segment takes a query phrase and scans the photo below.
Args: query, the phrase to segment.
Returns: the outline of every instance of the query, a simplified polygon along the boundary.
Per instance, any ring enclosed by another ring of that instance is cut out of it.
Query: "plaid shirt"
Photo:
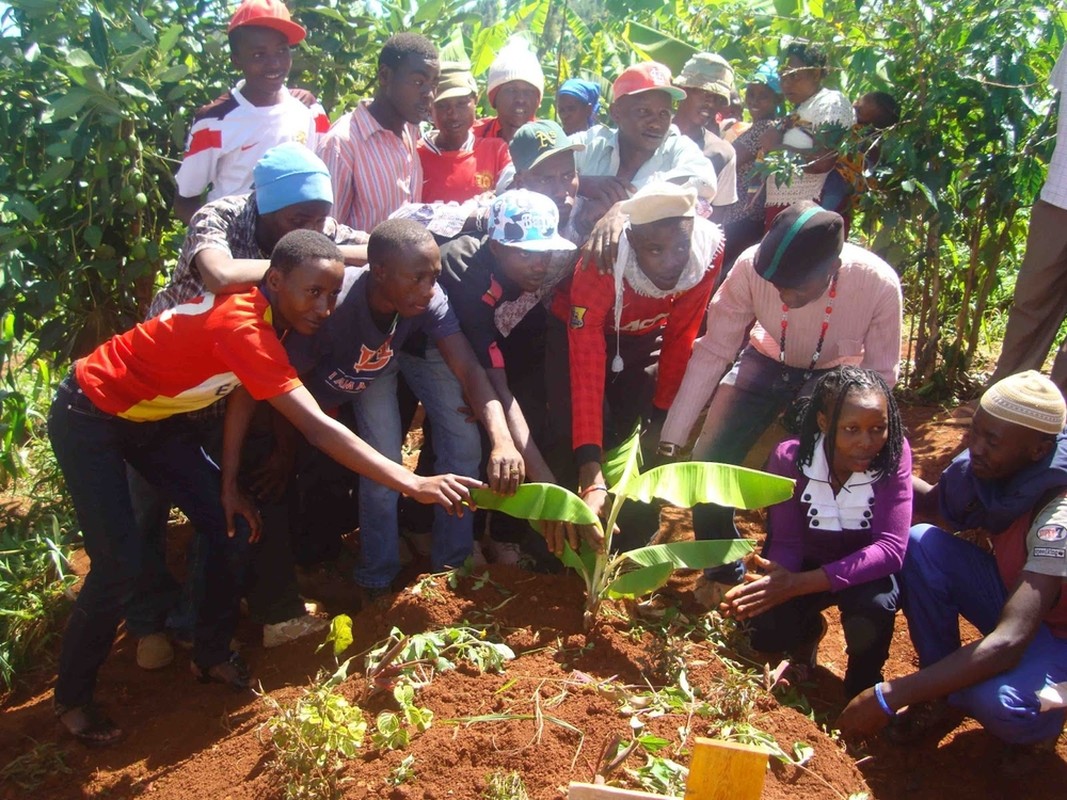
[[[269,259],[270,254],[262,252],[256,238],[259,216],[254,193],[221,198],[202,206],[192,218],[188,232],[180,250],[178,262],[167,286],[156,295],[150,306],[147,318],[152,318],[166,310],[186,302],[205,293],[203,279],[195,262],[196,255],[205,249],[217,249],[236,259]],[[368,235],[337,223],[333,218],[327,218],[323,233],[339,245],[367,243]]]

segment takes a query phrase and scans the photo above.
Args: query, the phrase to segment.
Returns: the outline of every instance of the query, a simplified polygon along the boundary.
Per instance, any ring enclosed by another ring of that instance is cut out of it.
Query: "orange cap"
[[[666,91],[674,100],[681,100],[686,96],[684,91],[672,85],[672,76],[669,68],[659,62],[644,62],[626,68],[616,79],[613,85],[613,96],[616,100],[624,96],[655,90]]]
[[[286,37],[290,46],[298,44],[306,37],[306,30],[298,24],[293,22],[289,11],[285,5],[277,0],[243,0],[232,17],[228,27],[228,33],[240,27],[250,26],[265,27],[280,32]]]

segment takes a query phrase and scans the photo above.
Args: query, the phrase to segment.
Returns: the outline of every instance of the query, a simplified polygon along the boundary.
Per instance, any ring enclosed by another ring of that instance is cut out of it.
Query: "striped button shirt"
[[[354,110],[338,119],[320,141],[318,153],[330,170],[334,193],[333,215],[340,222],[358,230],[369,232],[403,204],[421,201],[423,171],[415,148],[420,134],[414,125],[405,124],[402,137],[382,127],[369,111],[370,100],[362,100]]]

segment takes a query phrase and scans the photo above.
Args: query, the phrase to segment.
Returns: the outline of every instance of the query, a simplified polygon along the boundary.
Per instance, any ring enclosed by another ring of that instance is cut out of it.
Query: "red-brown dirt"
[[[408,633],[466,622],[487,629],[487,635],[507,642],[519,655],[502,674],[481,674],[467,667],[438,675],[416,695],[416,704],[434,710],[434,725],[402,751],[380,753],[368,741],[346,770],[346,798],[480,798],[490,772],[518,770],[533,799],[562,798],[569,780],[591,781],[609,738],[631,739],[630,718],[620,712],[619,687],[636,692],[663,685],[669,664],[683,662],[692,690],[713,707],[731,709],[747,703],[714,645],[706,641],[676,644],[669,650],[657,634],[631,626],[622,607],[609,609],[589,636],[581,628],[582,585],[572,574],[544,575],[498,566],[489,568],[488,579],[465,578],[451,591],[442,576],[422,583],[418,596],[408,588],[385,605],[367,608],[354,617],[355,652],[363,652],[395,626]],[[34,790],[22,790],[11,776],[0,779],[0,798],[202,798],[263,799],[280,797],[263,725],[270,715],[262,699],[192,682],[183,652],[168,669],[146,674],[134,665],[133,643],[123,636],[101,672],[97,697],[130,734],[118,746],[102,751],[86,750],[62,735],[50,713],[50,665],[0,705],[0,767],[30,752],[60,754]],[[1057,749],[1028,778],[1008,778],[999,763],[1003,746],[969,720],[937,742],[902,748],[878,740],[852,756],[806,717],[759,689],[751,696],[746,722],[771,736],[788,753],[798,741],[814,746],[815,754],[803,770],[772,759],[762,796],[769,799],[843,800],[858,791],[877,799],[965,797],[1026,799],[1061,797],[1067,780],[1067,736],[1061,736]],[[315,642],[301,642],[267,652],[250,643],[245,650],[266,693],[282,704],[291,703],[317,671],[334,663],[326,652],[315,654]],[[918,473],[933,479],[959,446],[964,424],[931,408],[905,409]],[[841,706],[844,643],[836,615],[830,615],[830,634],[823,643],[814,684],[804,688],[819,719],[831,721]],[[676,577],[658,597],[656,608],[675,606],[694,620],[699,613],[692,600],[693,575]],[[901,616],[886,671],[889,677],[914,670],[914,654]],[[689,720],[684,746],[664,754],[686,764],[693,737],[719,730],[723,720],[714,716]],[[646,730],[678,744],[687,717],[644,715]],[[394,789],[386,780],[405,755],[414,755],[414,779]],[[610,779],[623,785],[637,786],[627,772],[645,763],[639,749]],[[356,669],[340,690],[353,701],[362,699],[366,681]],[[688,513],[667,513],[667,536],[687,535]],[[527,715],[535,719],[466,723],[462,719],[486,714]],[[381,693],[365,703],[370,720],[393,701]],[[259,632],[250,625],[240,633],[245,642],[257,642]],[[758,514],[745,522],[750,535],[759,538]]]

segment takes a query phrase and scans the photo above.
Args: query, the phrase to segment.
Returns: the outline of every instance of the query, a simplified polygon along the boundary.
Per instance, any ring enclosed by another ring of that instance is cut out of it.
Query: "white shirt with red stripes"
[[[208,188],[208,202],[222,197],[249,192],[252,185],[253,168],[266,151],[279,144],[294,141],[305,144],[313,151],[317,148],[320,136],[329,129],[329,120],[322,106],[316,101],[309,106],[285,89],[283,102],[267,106],[254,106],[240,93],[245,81],[240,81],[237,86],[196,112],[189,134],[182,163],[176,175],[178,193],[185,197],[198,197]]]

